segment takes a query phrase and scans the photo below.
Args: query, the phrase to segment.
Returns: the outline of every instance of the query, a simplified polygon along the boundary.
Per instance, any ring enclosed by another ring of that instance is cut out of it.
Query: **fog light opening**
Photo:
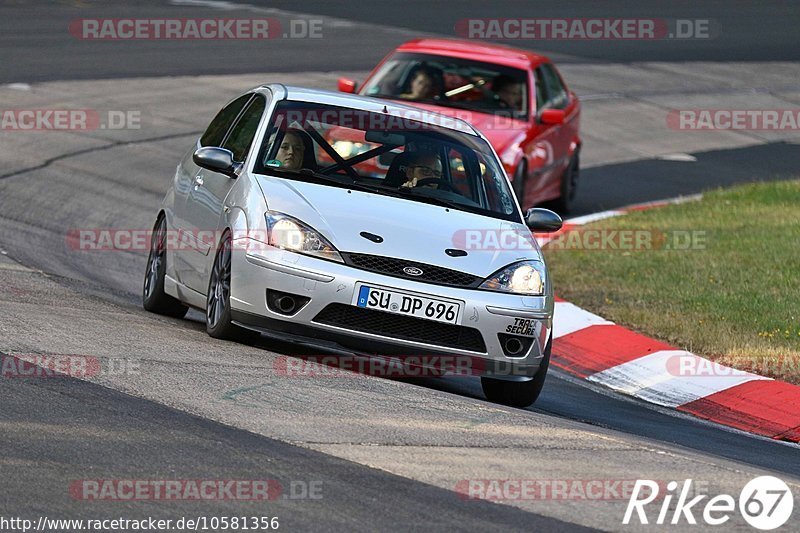
[[[501,348],[506,357],[519,358],[526,357],[532,346],[534,340],[533,337],[526,337],[502,333],[498,333],[498,339]]]
[[[277,299],[276,303],[281,312],[288,314],[293,313],[297,305],[295,300],[290,296],[284,296]]]
[[[515,338],[510,338],[506,340],[505,346],[505,350],[507,354],[512,355],[517,355],[523,351],[524,347],[522,343],[519,339]]]
[[[309,297],[267,289],[267,307],[272,311],[281,315],[290,316],[297,313],[310,301]]]

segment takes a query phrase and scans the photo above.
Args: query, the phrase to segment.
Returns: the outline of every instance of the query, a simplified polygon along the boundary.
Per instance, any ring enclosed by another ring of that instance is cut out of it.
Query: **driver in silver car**
[[[405,166],[405,171],[406,181],[400,187],[412,187],[423,186],[439,188],[436,180],[442,180],[442,164],[438,155],[432,152],[421,151],[410,153],[408,162]],[[417,184],[424,180],[431,180],[419,185]]]

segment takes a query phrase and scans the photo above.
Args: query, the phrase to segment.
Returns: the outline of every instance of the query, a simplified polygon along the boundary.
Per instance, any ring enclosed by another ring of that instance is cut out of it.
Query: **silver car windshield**
[[[416,202],[434,204],[516,222],[522,221],[502,170],[488,144],[477,136],[451,130],[407,117],[307,102],[283,101],[277,105],[258,153],[255,172],[293,180],[308,181],[330,186],[355,188],[376,194],[399,197]],[[420,110],[416,118],[425,112]]]

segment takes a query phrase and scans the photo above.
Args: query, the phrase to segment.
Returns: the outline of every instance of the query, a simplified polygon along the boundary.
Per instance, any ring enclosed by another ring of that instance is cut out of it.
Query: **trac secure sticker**
[[[526,336],[536,336],[535,329],[536,320],[532,319],[514,318],[515,322],[514,324],[509,324],[506,328],[505,333]]]

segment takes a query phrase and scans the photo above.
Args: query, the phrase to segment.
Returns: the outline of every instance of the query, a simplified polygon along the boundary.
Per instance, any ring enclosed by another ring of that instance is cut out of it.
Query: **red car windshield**
[[[520,118],[526,118],[529,109],[528,94],[528,77],[526,71],[494,64],[444,56],[398,52],[389,58],[372,77],[362,91],[363,95],[426,103]]]

